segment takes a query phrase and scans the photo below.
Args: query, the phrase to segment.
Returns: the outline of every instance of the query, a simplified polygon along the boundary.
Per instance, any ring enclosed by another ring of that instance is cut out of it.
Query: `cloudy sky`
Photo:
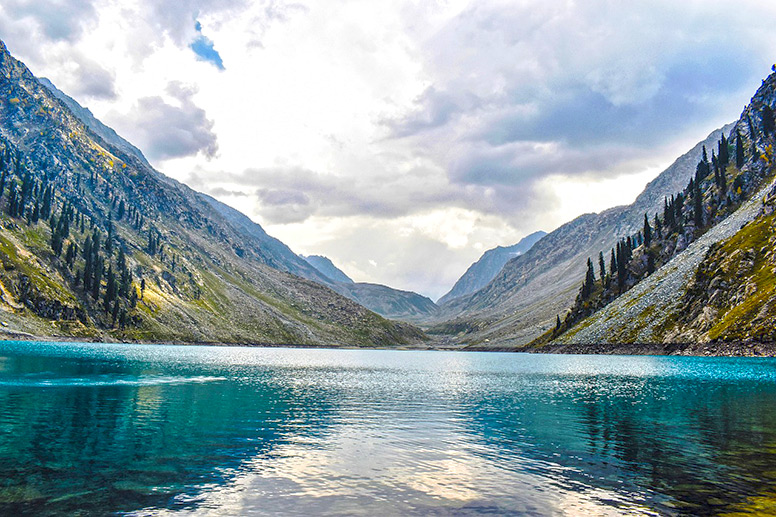
[[[354,280],[377,282],[439,298],[483,251],[497,245],[509,245],[537,229],[550,230],[579,214],[630,202],[650,179],[712,130],[736,118],[776,58],[776,3],[763,0],[722,1],[514,0],[509,2],[449,0],[344,1],[168,0],[4,0],[0,6],[0,38],[38,75],[47,77],[142,150],[156,168],[241,210],[301,254],[326,254]]]

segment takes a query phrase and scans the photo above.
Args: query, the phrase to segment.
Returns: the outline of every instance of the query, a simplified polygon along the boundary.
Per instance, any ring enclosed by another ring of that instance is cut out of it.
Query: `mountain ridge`
[[[776,263],[773,246],[776,241],[776,167],[774,163],[774,146],[776,142],[776,72],[765,80],[719,147],[726,156],[725,160],[713,155],[711,161],[715,172],[712,184],[708,167],[699,162],[692,195],[690,186],[683,192],[692,199],[693,210],[685,202],[679,206],[685,226],[683,233],[702,231],[701,235],[667,263],[607,305],[577,323],[567,331],[551,339],[550,348],[574,345],[577,351],[595,344],[597,350],[606,350],[616,343],[693,344],[686,349],[696,353],[735,343],[734,353],[775,353],[776,342],[776,284],[773,280]],[[730,215],[717,216],[710,228],[702,230],[704,219],[714,216],[718,206],[724,208],[741,198],[741,205]],[[736,162],[727,164],[727,157],[734,154]],[[635,253],[643,253],[646,244],[636,248]],[[655,252],[654,245],[646,251]],[[690,217],[695,212],[695,223]]]
[[[451,289],[437,301],[437,305],[443,305],[452,300],[475,292],[487,285],[510,259],[523,254],[529,250],[536,242],[548,233],[540,230],[528,235],[512,246],[498,246],[486,251],[477,261],[470,265],[464,274],[459,278]]]
[[[8,332],[87,338],[189,342],[288,343],[317,345],[392,346],[425,339],[420,331],[408,325],[388,321],[323,286],[268,266],[260,245],[244,248],[244,236],[200,194],[148,167],[146,161],[98,135],[9,53],[0,41],[0,151],[5,189],[1,189],[0,269],[1,301]],[[39,209],[52,211],[48,226],[38,219]]]
[[[372,284],[356,288],[339,285],[348,282],[331,271],[339,270],[331,263],[329,274],[305,258],[296,254],[284,243],[278,239],[269,235],[261,226],[237,210],[207,194],[195,191],[184,184],[158,173],[162,180],[179,189],[186,189],[209,205],[232,225],[236,231],[244,237],[243,243],[259,256],[262,262],[271,267],[321,284],[389,319],[416,320],[420,317],[429,315],[436,310],[436,305],[429,305],[425,298],[415,293]],[[75,116],[107,142],[134,156],[152,170],[141,151],[100,121],[86,108],[60,90],[47,79],[37,79],[73,112]],[[239,253],[245,252],[239,244],[235,250]],[[342,277],[349,278],[340,271]]]
[[[307,255],[309,256],[300,255],[302,258],[333,282],[348,283],[354,283],[354,281],[341,270],[335,266],[329,258],[321,255]]]
[[[595,214],[584,214],[561,226],[541,239],[526,253],[510,260],[490,283],[478,291],[442,304],[435,320],[430,323],[430,331],[442,335],[452,335],[474,347],[490,347],[495,340],[507,347],[521,347],[554,326],[556,317],[572,306],[585,272],[585,260],[589,257],[597,257],[600,250],[610,248],[621,236],[633,233],[642,226],[644,212],[653,213],[662,208],[663,197],[672,195],[692,177],[703,146],[712,148],[725,128],[720,128],[710,133],[707,137],[677,159],[647,186],[632,204],[614,207]]]

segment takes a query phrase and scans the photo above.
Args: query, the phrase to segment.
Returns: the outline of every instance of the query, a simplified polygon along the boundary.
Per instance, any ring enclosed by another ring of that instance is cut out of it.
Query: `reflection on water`
[[[776,482],[776,361],[765,359],[551,356],[504,354],[70,344],[1,343],[0,356],[0,514],[131,513],[141,515],[180,513],[224,515],[267,514],[474,515],[483,513],[533,515],[581,514],[755,514],[773,505]]]

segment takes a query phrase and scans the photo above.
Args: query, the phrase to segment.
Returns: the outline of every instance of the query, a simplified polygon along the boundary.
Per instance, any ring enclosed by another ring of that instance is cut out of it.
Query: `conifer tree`
[[[119,312],[120,308],[118,299],[116,299],[113,304],[112,317],[111,322],[111,326],[115,327],[119,316]]]
[[[109,311],[111,304],[116,300],[117,288],[115,276],[111,265],[109,265],[106,278],[106,290],[104,296],[104,306],[106,315]]]
[[[96,260],[94,260],[93,267],[94,267],[91,287],[92,291],[91,293],[94,300],[97,301],[99,297],[102,278],[103,270],[104,266],[102,257],[99,254],[99,247],[96,251],[97,253]]]
[[[587,266],[587,271],[585,280],[582,287],[581,293],[582,299],[588,299],[593,289],[595,281],[595,277],[593,265],[592,260],[588,257]]]
[[[728,141],[722,133],[719,143],[718,141],[718,159],[720,167],[720,170],[724,170],[729,163],[729,148]]]
[[[110,258],[112,254],[113,248],[113,223],[111,214],[109,212],[108,216],[107,227],[107,236],[105,242],[105,249],[108,256]]]
[[[697,183],[694,186],[693,196],[694,214],[694,220],[696,229],[700,229],[703,225],[703,201],[700,189]]]
[[[664,208],[663,219],[666,225],[669,230],[674,227],[673,207],[669,205],[667,196],[664,200]]]
[[[10,217],[17,217],[17,212],[18,196],[16,184],[12,184],[11,186],[8,205],[7,206],[7,212]]]
[[[600,252],[599,253],[599,263],[600,277],[602,285],[605,283],[606,275],[606,270],[604,256],[602,251]]]
[[[771,135],[774,131],[775,126],[776,128],[776,123],[774,120],[774,114],[772,110],[769,105],[765,104],[762,109],[762,114],[763,130],[766,136]]]
[[[626,279],[626,267],[625,250],[626,246],[621,240],[617,246],[617,253],[616,257],[617,267],[618,291],[621,295],[624,290],[625,283]]]
[[[740,135],[737,131],[736,136],[736,166],[739,170],[743,167],[744,163],[744,152],[742,140]]]
[[[649,223],[648,217],[645,212],[644,218],[643,239],[645,248],[649,248],[651,246],[652,238],[652,229]]]

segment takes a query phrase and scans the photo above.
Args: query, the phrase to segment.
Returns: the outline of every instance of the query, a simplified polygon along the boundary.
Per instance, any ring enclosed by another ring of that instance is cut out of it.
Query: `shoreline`
[[[323,345],[290,343],[245,343],[162,341],[114,340],[99,338],[64,336],[41,336],[19,331],[0,330],[0,342],[21,341],[32,342],[121,344],[185,346],[203,346],[228,347],[364,350],[444,351],[465,352],[486,352],[579,355],[637,355],[715,357],[776,357],[776,343],[748,342],[667,343],[578,344],[546,344],[540,347],[528,348],[500,346],[496,345],[484,347],[453,343],[446,340],[438,340],[410,345],[386,346],[361,346],[330,344]]]

